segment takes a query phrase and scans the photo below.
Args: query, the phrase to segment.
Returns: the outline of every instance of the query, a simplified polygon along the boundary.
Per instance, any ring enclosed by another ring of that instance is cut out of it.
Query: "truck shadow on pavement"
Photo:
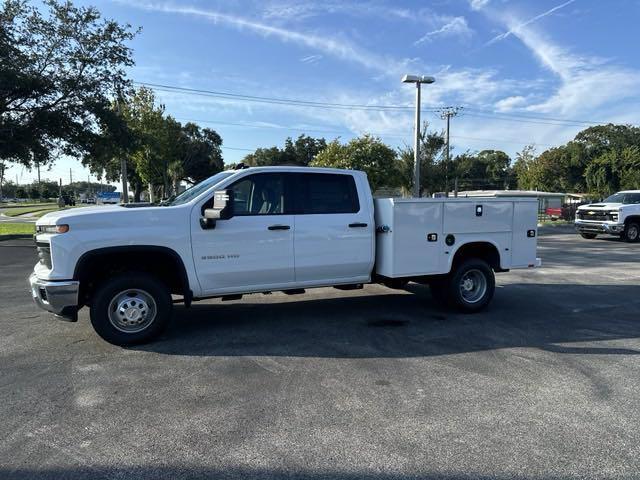
[[[81,480],[92,479],[98,480],[134,478],[135,479],[253,479],[270,480],[288,478],[299,480],[367,480],[371,479],[382,480],[392,479],[403,480],[465,480],[469,479],[480,480],[499,480],[513,478],[506,475],[487,475],[459,473],[452,474],[438,473],[409,474],[399,473],[383,473],[377,470],[372,472],[334,471],[306,471],[293,468],[270,469],[266,468],[259,469],[245,468],[215,468],[184,466],[163,466],[82,467],[70,468],[56,468],[5,470],[0,467],[0,477],[4,480],[51,480],[55,479],[74,480]],[[522,479],[532,479],[543,478],[551,480],[562,478],[557,476],[518,476]]]
[[[339,298],[283,298],[280,302],[257,297],[254,304],[248,295],[243,302],[229,303],[216,300],[207,304],[194,304],[190,309],[180,306],[175,309],[174,321],[166,334],[154,343],[132,348],[171,355],[206,356],[277,356],[351,358],[432,356],[519,347],[535,348],[561,354],[637,355],[640,349],[621,340],[640,337],[640,323],[637,319],[640,300],[630,303],[629,299],[637,298],[638,287],[633,285],[522,284],[498,287],[493,303],[488,310],[474,315],[461,315],[438,306],[426,286],[410,284],[410,293],[378,288],[383,292],[336,293]],[[610,345],[574,345],[581,342],[595,342],[619,340]]]

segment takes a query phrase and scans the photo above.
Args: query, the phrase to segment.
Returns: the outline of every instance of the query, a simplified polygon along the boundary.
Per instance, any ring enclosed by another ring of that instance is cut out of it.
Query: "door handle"
[[[268,227],[268,230],[289,230],[291,226],[287,225],[272,225]]]
[[[351,228],[363,228],[368,226],[368,224],[366,223],[355,222],[357,223],[352,223],[348,225]]]

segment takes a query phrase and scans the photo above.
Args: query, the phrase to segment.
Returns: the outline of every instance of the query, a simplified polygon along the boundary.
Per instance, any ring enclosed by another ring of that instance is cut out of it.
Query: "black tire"
[[[582,238],[589,239],[595,239],[597,235],[598,234],[593,233],[589,233],[581,232],[580,234]]]
[[[495,278],[494,273],[490,266],[484,260],[478,259],[468,259],[463,262],[454,269],[449,277],[447,288],[447,298],[449,305],[465,313],[475,313],[485,309],[492,299],[495,291]],[[466,290],[466,285],[471,285],[471,290]]]
[[[631,243],[637,243],[640,239],[640,225],[635,222],[628,222],[625,226],[623,237],[625,241]]]
[[[98,335],[111,344],[122,346],[145,343],[151,341],[163,332],[170,322],[173,304],[169,290],[166,285],[152,275],[141,273],[133,272],[120,275],[107,280],[98,287],[94,293],[90,307],[90,318],[93,326]]]

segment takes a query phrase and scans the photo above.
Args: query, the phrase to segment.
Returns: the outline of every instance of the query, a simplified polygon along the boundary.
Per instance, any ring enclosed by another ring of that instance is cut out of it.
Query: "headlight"
[[[619,212],[617,211],[612,211],[608,213],[611,217],[612,221],[618,221],[619,216]]]
[[[65,233],[69,231],[69,224],[62,224],[60,225],[41,225],[36,227],[37,233],[47,233],[60,234]]]

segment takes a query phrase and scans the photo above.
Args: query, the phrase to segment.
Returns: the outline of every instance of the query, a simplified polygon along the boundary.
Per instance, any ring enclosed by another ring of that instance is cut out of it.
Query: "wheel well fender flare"
[[[106,256],[125,254],[138,254],[151,253],[159,255],[165,255],[171,258],[177,268],[179,279],[185,298],[185,303],[190,304],[193,295],[190,286],[189,279],[184,262],[180,255],[174,250],[168,247],[153,245],[128,245],[124,246],[103,247],[90,250],[82,254],[79,258],[74,269],[73,280],[80,280],[93,260]]]
[[[449,260],[449,270],[451,270],[455,264],[465,258],[474,257],[486,260],[490,267],[496,270],[502,269],[501,262],[502,258],[499,247],[493,240],[487,239],[489,240],[473,241],[459,244],[451,253]],[[479,250],[479,255],[471,255],[466,253],[473,249]]]

